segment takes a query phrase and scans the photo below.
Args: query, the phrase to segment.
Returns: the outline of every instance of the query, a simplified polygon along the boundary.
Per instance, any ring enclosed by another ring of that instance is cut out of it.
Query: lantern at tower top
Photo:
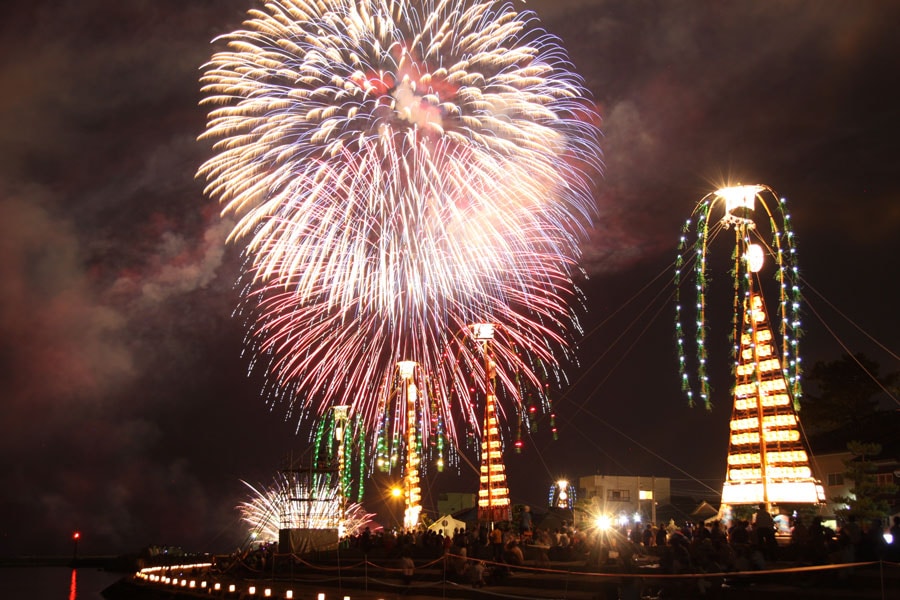
[[[715,196],[723,201],[725,206],[725,214],[722,220],[726,227],[733,224],[754,227],[753,213],[755,208],[757,194],[765,190],[765,186],[759,185],[740,185],[721,188],[715,192]]]
[[[725,186],[701,198],[682,230],[676,261],[675,287],[676,339],[682,388],[690,405],[700,402],[709,409],[712,403],[709,369],[715,366],[709,362],[707,333],[710,329],[707,319],[711,314],[707,309],[712,269],[722,266],[722,260],[712,260],[717,256],[732,257],[733,296],[732,340],[739,340],[740,309],[749,298],[752,289],[769,299],[775,333],[781,342],[780,362],[795,408],[799,409],[801,367],[799,353],[801,294],[795,240],[785,202],[768,186],[755,184]],[[762,277],[762,270],[767,267],[776,269],[772,278]],[[739,344],[732,343],[733,361],[737,363]],[[729,230],[733,233],[732,244],[728,248],[728,235],[720,235]],[[725,246],[726,253],[712,250],[714,246]],[[688,278],[693,279],[693,285],[683,285]]]

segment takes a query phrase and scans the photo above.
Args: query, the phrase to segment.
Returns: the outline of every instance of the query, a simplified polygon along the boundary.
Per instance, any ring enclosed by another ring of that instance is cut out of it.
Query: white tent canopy
[[[441,533],[445,537],[452,537],[456,529],[461,529],[465,530],[466,526],[465,522],[459,520],[448,514],[437,518],[433,524],[429,526],[429,530],[437,533]]]

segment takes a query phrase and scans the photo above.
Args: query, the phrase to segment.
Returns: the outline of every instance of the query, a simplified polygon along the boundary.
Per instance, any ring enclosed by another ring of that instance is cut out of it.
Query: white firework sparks
[[[378,0],[282,0],[251,11],[243,29],[223,37],[228,49],[214,55],[202,77],[205,104],[211,106],[206,137],[214,141],[215,155],[200,168],[208,193],[239,219],[230,237],[244,242],[253,278],[245,293],[255,311],[249,346],[271,365],[271,385],[301,413],[323,414],[333,403],[348,402],[372,432],[384,415],[397,361],[416,360],[434,392],[431,403],[423,402],[419,422],[425,436],[436,433],[431,424],[440,421],[453,439],[456,419],[477,429],[479,417],[469,402],[468,386],[485,380],[478,346],[465,343],[471,323],[487,321],[498,325],[497,363],[515,409],[521,400],[511,372],[538,388],[544,385],[535,363],[556,366],[576,324],[570,304],[585,225],[592,219],[591,177],[600,171],[597,118],[557,39],[540,29],[536,16],[495,2]]]
[[[316,479],[311,486],[308,482],[292,479],[282,474],[267,488],[257,488],[246,482],[242,482],[253,492],[251,498],[238,506],[243,521],[249,525],[252,537],[261,541],[279,541],[279,529],[338,529],[347,535],[359,535],[372,520],[374,513],[367,513],[359,503],[350,503],[341,511],[341,503],[336,486],[331,485],[323,478]]]

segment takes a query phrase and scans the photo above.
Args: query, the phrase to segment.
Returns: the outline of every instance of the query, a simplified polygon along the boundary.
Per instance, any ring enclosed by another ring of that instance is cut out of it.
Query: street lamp
[[[404,495],[404,488],[399,485],[394,485],[390,487],[389,492],[390,500],[393,501],[400,500]],[[389,506],[391,517],[395,526],[400,526],[401,524],[395,513],[393,502],[389,502]]]
[[[81,536],[80,531],[74,531],[72,536],[73,542],[73,562],[77,560],[78,543]]]

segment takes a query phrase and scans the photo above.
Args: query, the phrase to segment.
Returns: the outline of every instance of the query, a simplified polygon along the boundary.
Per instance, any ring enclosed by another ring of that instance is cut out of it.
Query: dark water
[[[122,574],[104,571],[93,568],[43,567],[2,567],[0,571],[0,600],[102,600],[101,591],[121,578]]]

